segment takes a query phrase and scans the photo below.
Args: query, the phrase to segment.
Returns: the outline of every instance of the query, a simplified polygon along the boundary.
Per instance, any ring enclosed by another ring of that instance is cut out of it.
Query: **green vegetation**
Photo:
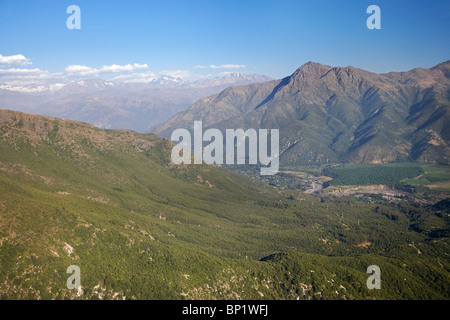
[[[450,191],[450,165],[422,164],[421,166],[424,170],[423,174],[421,174],[411,179],[405,179],[401,181],[404,185],[405,184],[416,186],[422,186],[427,187],[433,190],[440,191]]]
[[[366,185],[379,184],[398,185],[402,180],[415,177],[423,173],[424,172],[422,168],[419,164],[411,163],[400,163],[398,164],[372,165],[370,164],[350,164],[334,167],[325,168],[323,171],[325,175],[333,178],[331,185]]]
[[[0,299],[240,299],[450,299],[448,246],[449,218],[438,208],[426,208],[405,202],[393,206],[370,204],[348,198],[331,200],[305,194],[295,190],[281,191],[237,174],[207,165],[175,166],[170,164],[171,142],[153,135],[143,135],[124,130],[101,130],[86,124],[27,115],[14,112],[0,111]],[[66,288],[67,267],[74,264],[81,268],[82,294]],[[366,268],[373,264],[380,266],[382,273],[382,290],[368,290],[365,284],[367,277]]]
[[[446,192],[450,190],[450,165],[407,163],[391,163],[389,164],[348,164],[331,167],[327,167],[322,170],[323,174],[334,179],[329,184],[335,186],[358,185],[373,185],[378,184],[398,186],[402,185],[427,188],[433,190]]]

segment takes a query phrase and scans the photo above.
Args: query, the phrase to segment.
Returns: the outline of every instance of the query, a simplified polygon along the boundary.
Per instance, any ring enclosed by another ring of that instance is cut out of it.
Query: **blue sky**
[[[450,59],[450,1],[365,0],[315,1],[251,0],[147,0],[143,1],[63,0],[0,0],[0,52],[3,62],[0,66],[0,83],[14,78],[14,73],[25,74],[29,73],[40,79],[75,77],[97,77],[132,80],[135,73],[166,74],[188,78],[216,75],[225,72],[255,73],[280,78],[288,75],[305,62],[313,61],[334,66],[354,66],[375,72],[404,71],[416,67],[429,67]],[[366,27],[367,7],[373,3],[381,8],[381,30],[370,30]],[[81,10],[81,30],[69,30],[66,26],[67,6],[77,4]],[[25,60],[8,60],[4,57],[22,55]]]

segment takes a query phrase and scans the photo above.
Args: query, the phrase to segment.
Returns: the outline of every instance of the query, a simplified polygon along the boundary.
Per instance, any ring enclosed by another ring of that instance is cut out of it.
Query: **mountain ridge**
[[[163,124],[153,127],[151,131],[168,138],[175,128],[184,128],[191,129],[194,120],[202,120],[205,128],[214,127],[221,129],[232,128],[279,128],[281,136],[280,150],[285,150],[280,158],[281,165],[293,165],[348,162],[359,162],[380,163],[400,161],[437,162],[447,163],[450,155],[450,135],[445,123],[450,120],[450,88],[449,73],[450,60],[428,69],[415,69],[400,73],[377,74],[353,67],[332,67],[313,62],[308,62],[297,69],[292,75],[279,80],[246,86],[229,87],[219,94],[200,99],[187,110],[177,114]]]

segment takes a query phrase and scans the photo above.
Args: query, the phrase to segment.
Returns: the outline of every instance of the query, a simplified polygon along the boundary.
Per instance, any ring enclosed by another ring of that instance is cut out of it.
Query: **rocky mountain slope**
[[[448,164],[450,156],[450,60],[429,69],[416,69],[406,72],[393,72],[385,74],[376,74],[352,67],[333,67],[311,62],[304,64],[289,77],[260,84],[230,87],[218,94],[200,99],[187,110],[179,113],[163,124],[153,127],[151,131],[169,138],[175,128],[192,128],[194,120],[202,120],[204,128],[212,127],[221,129],[234,128],[280,128],[280,164],[286,166],[323,163],[354,162],[381,163],[397,161],[412,161]]]

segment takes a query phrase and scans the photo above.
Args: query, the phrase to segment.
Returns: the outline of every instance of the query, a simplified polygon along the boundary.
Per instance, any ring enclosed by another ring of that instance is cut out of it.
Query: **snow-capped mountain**
[[[151,127],[167,120],[176,113],[185,109],[202,97],[218,93],[229,86],[241,85],[257,82],[264,82],[271,79],[267,77],[256,75],[246,75],[242,73],[230,73],[220,77],[193,82],[186,82],[180,78],[168,75],[158,76],[149,82],[143,83],[127,83],[116,81],[108,81],[101,79],[90,79],[73,81],[66,83],[28,86],[7,84],[0,84],[0,109],[8,109],[48,116],[56,117],[87,122],[102,128],[114,129],[121,128],[143,132]]]
[[[260,83],[268,81],[273,80],[273,79],[266,76],[254,74],[246,74],[239,72],[232,72],[228,73],[225,73],[221,76],[210,79],[204,79],[196,81],[191,84],[194,87],[207,87],[222,86],[227,85],[225,86],[245,85],[253,83]]]

